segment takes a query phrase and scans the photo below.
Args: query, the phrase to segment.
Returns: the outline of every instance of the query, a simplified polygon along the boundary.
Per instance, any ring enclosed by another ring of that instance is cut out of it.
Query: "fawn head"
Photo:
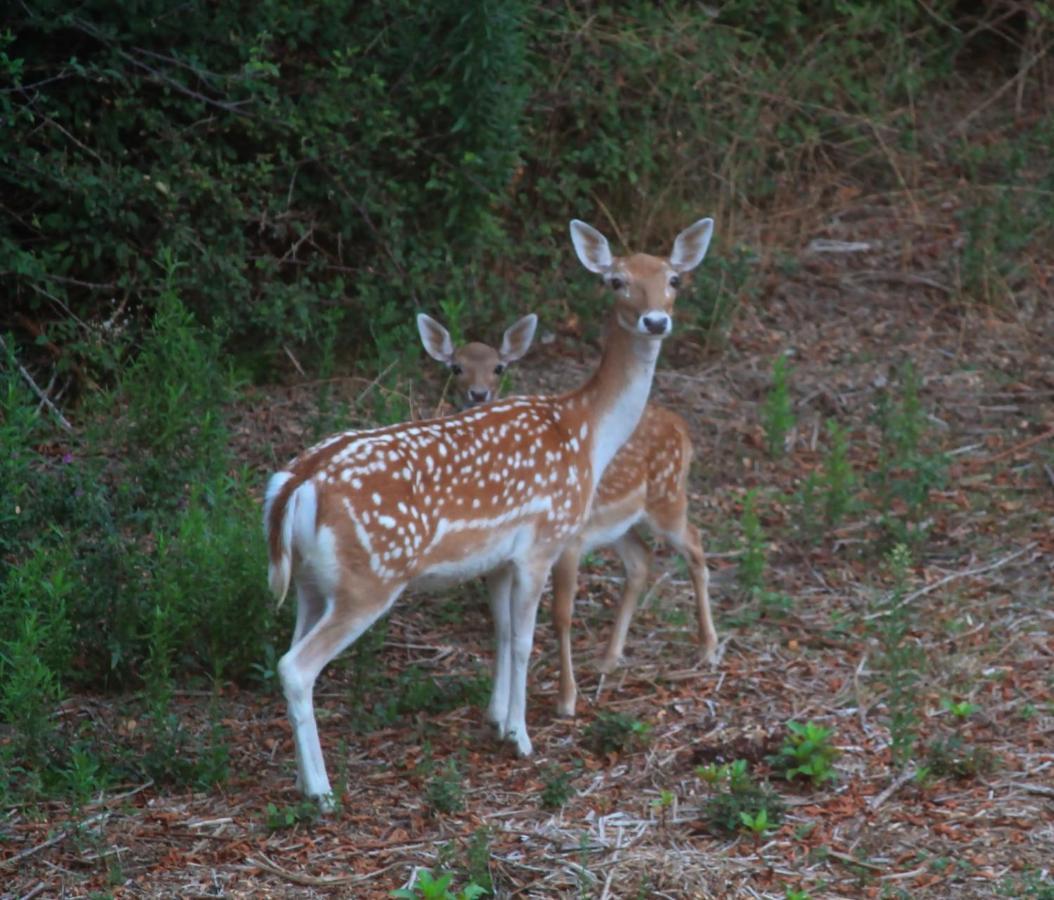
[[[706,254],[713,231],[713,219],[705,218],[699,220],[676,236],[671,254],[665,258],[639,253],[624,257],[613,256],[606,238],[593,227],[579,220],[572,220],[570,224],[571,236],[579,259],[588,270],[600,274],[615,294],[615,314],[619,326],[633,333],[655,338],[664,338],[672,329],[672,314],[673,304],[684,276],[699,265]]]
[[[537,315],[530,314],[520,319],[505,331],[500,348],[496,350],[487,344],[472,342],[456,348],[447,329],[428,315],[422,313],[417,316],[418,331],[425,350],[433,358],[447,366],[453,375],[465,408],[489,401],[497,397],[501,377],[508,365],[522,358],[529,348],[537,325]]]

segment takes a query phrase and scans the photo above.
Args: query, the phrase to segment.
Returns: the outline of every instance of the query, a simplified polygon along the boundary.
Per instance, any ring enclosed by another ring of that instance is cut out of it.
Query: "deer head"
[[[433,318],[421,312],[417,317],[417,326],[424,349],[431,357],[447,366],[454,377],[458,390],[462,397],[462,407],[467,408],[496,398],[502,375],[510,364],[522,358],[530,347],[537,324],[537,315],[531,314],[522,317],[505,331],[500,347],[496,350],[488,344],[471,342],[455,348],[448,330]]]

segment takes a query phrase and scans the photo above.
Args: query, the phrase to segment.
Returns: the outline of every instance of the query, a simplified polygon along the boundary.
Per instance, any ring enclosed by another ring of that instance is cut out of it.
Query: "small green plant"
[[[313,824],[319,820],[320,814],[318,805],[312,801],[305,800],[293,805],[279,807],[272,803],[267,804],[264,819],[267,829],[272,832],[288,829],[300,824]]]
[[[786,885],[785,890],[784,900],[811,900],[810,894],[805,889],[797,889]]]
[[[666,827],[670,812],[674,807],[676,800],[676,793],[667,789],[661,789],[657,798],[652,801],[651,805],[654,811],[656,812],[663,827]]]
[[[451,757],[441,771],[433,773],[426,785],[425,795],[426,803],[433,813],[451,814],[461,811],[464,807],[463,776],[457,761]]]
[[[830,445],[824,461],[823,478],[824,515],[826,524],[829,529],[836,529],[852,506],[854,501],[855,477],[848,456],[848,439],[845,431],[833,420],[828,420],[827,429]]]
[[[648,724],[623,713],[602,711],[586,730],[584,738],[587,746],[600,756],[612,753],[631,752],[646,746],[649,740],[651,728]]]
[[[760,809],[753,813],[742,811],[739,814],[740,821],[744,829],[758,837],[762,836],[773,827],[769,820],[769,812],[767,806],[762,806]]]
[[[959,733],[935,739],[926,746],[924,757],[924,767],[930,777],[950,777],[958,779],[967,779],[992,772],[996,766],[996,757],[988,750],[969,743]]]
[[[969,701],[954,701],[950,698],[943,698],[941,702],[942,707],[950,713],[956,720],[963,721],[967,719],[980,709],[979,706]]]
[[[540,801],[543,808],[551,810],[559,809],[567,803],[575,793],[572,785],[573,773],[555,766],[549,766],[543,776],[542,781],[542,789],[540,793]]]
[[[750,776],[748,763],[741,759],[718,767],[708,766],[700,767],[697,771],[710,786],[713,793],[703,805],[703,818],[715,833],[733,834],[744,828],[760,833],[778,825],[783,819],[784,805],[780,797],[765,784],[759,784]]]
[[[426,869],[420,869],[417,873],[410,887],[391,891],[389,896],[398,900],[472,900],[487,893],[487,888],[471,883],[456,893],[450,887],[454,877],[453,873],[439,872],[435,874]]]
[[[893,587],[886,600],[877,611],[874,627],[882,652],[880,662],[887,688],[886,706],[888,710],[891,741],[891,761],[894,768],[901,769],[911,760],[917,738],[917,728],[919,720],[917,686],[922,653],[910,637],[913,615],[910,605],[906,601],[911,553],[904,544],[898,544],[888,553],[887,564],[892,577]]]
[[[878,401],[878,421],[883,435],[875,481],[875,488],[883,513],[883,526],[893,541],[917,549],[923,544],[928,535],[930,525],[932,492],[943,488],[946,482],[948,460],[945,454],[928,451],[923,443],[928,420],[920,398],[920,379],[910,361],[899,368],[900,395],[896,399],[888,392],[881,394]]]
[[[773,458],[782,456],[786,451],[787,436],[796,423],[788,387],[789,372],[786,356],[781,355],[773,362],[772,373],[772,384],[761,410],[763,428],[765,433],[768,452]]]
[[[491,848],[491,830],[484,826],[474,830],[465,849],[465,869],[471,883],[482,888],[485,894],[492,894],[494,889],[493,880],[490,872]]]
[[[778,752],[769,762],[788,780],[801,776],[807,778],[815,787],[836,777],[832,764],[839,752],[831,742],[834,733],[832,729],[821,726],[811,721],[805,723],[787,722],[788,734]]]
[[[742,550],[737,569],[737,581],[751,595],[763,590],[766,565],[766,546],[765,537],[756,508],[756,490],[749,490],[744,498],[741,520],[742,540]]]

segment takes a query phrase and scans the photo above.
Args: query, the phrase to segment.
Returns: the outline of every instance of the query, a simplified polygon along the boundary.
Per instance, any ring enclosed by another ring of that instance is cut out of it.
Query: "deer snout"
[[[467,393],[470,405],[473,405],[485,402],[490,399],[490,390],[486,389],[470,388]]]
[[[670,316],[663,312],[652,312],[641,316],[639,320],[639,326],[642,332],[654,336],[664,336],[671,330],[672,324]]]

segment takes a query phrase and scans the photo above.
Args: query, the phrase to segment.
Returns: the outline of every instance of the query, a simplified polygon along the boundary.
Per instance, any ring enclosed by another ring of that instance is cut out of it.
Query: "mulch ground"
[[[271,828],[267,819],[296,809],[290,731],[279,693],[225,687],[219,699],[232,776],[220,789],[179,793],[154,784],[126,785],[76,811],[56,805],[3,810],[0,889],[10,898],[110,891],[116,896],[386,896],[421,867],[456,871],[463,886],[473,841],[485,840],[496,893],[509,897],[781,897],[792,887],[815,897],[951,897],[1036,896],[1050,888],[1054,849],[1054,324],[1049,267],[1028,274],[1037,293],[1003,309],[971,306],[956,296],[954,198],[932,197],[924,209],[885,195],[833,205],[767,280],[759,297],[739,305],[722,341],[685,334],[668,341],[652,396],[690,421],[696,444],[691,513],[708,542],[722,655],[713,668],[696,663],[690,587],[676,558],[659,551],[651,590],[633,624],[624,668],[604,679],[592,668],[607,631],[622,572],[605,553],[590,559],[581,574],[575,633],[581,694],[575,721],[554,717],[557,658],[548,618],[541,615],[530,683],[530,723],[537,757],[520,761],[485,728],[481,704],[406,714],[367,730],[356,711],[384,698],[363,688],[361,663],[336,663],[320,679],[315,703],[330,773],[347,786],[341,807],[332,817]],[[858,479],[873,471],[880,443],[875,404],[911,359],[928,416],[927,443],[949,455],[949,479],[931,498],[930,538],[908,573],[909,641],[918,651],[916,760],[930,742],[955,735],[994,763],[977,773],[916,775],[892,766],[888,667],[876,626],[891,587],[877,508],[861,508],[815,545],[798,536],[795,493],[824,460],[826,419],[845,426]],[[790,721],[813,720],[835,730],[837,779],[818,787],[770,780],[788,805],[784,823],[762,838],[712,834],[700,813],[711,791],[695,771],[701,763],[748,758],[761,778]],[[370,684],[392,683],[411,666],[436,677],[474,676],[490,663],[489,620],[478,589],[406,599],[392,613]],[[240,435],[246,459],[263,467],[262,443],[293,453],[301,437],[292,409],[313,399],[313,386],[261,392],[247,400]],[[519,368],[519,390],[559,390],[585,376],[596,357],[573,341],[573,323],[563,323]],[[761,606],[738,587],[735,576],[744,496],[754,487],[768,541],[767,588],[791,599],[784,607]],[[761,414],[773,358],[789,352],[796,421],[783,459],[765,453]],[[603,755],[589,751],[583,736],[600,711],[622,712],[652,727],[646,747]],[[76,697],[63,714],[106,720],[117,734],[136,726],[122,697]],[[463,810],[435,813],[426,799],[431,785],[452,759],[462,772]],[[175,706],[193,732],[209,730],[209,692],[179,694]],[[569,798],[559,809],[544,809],[541,796],[559,771],[569,779]],[[961,721],[946,707],[946,699],[975,705]],[[350,381],[337,384],[351,397],[374,387]]]

